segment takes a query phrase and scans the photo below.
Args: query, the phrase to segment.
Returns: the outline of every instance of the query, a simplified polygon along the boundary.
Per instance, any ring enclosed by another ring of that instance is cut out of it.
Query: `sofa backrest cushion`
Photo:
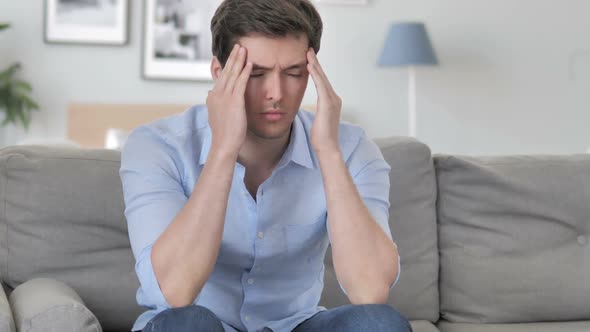
[[[436,155],[435,160],[439,192],[437,205],[439,222],[441,312],[442,319],[460,323],[519,323],[541,321],[562,321],[590,319],[590,169],[590,155],[544,156],[468,157]]]
[[[390,218],[389,223],[393,238],[397,244],[401,259],[401,271],[399,281],[390,293],[389,303],[412,320],[425,320],[436,322],[439,316],[438,268],[438,256],[436,220],[436,181],[430,149],[424,144],[410,138],[402,137],[391,137],[376,140],[386,161],[391,165],[390,182]],[[327,307],[332,307],[348,303],[346,297],[339,288],[332,263],[330,250],[326,256],[324,284],[324,292],[321,303]]]
[[[96,315],[105,330],[129,330],[137,316],[144,310],[136,304],[135,294],[139,285],[134,269],[134,259],[131,253],[125,220],[121,184],[118,174],[120,163],[120,153],[116,151],[34,146],[17,146],[0,149],[0,275],[12,289],[32,278],[43,277],[56,279],[73,288],[83,299],[88,308]]]

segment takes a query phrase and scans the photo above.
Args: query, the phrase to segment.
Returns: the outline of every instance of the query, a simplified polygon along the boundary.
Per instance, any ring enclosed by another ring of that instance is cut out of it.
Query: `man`
[[[384,302],[399,273],[399,257],[388,227],[389,167],[373,142],[356,126],[340,124],[341,101],[332,88],[316,57],[320,44],[322,23],[318,13],[308,0],[224,0],[212,18],[213,52],[211,70],[215,83],[207,98],[206,107],[193,107],[183,113],[138,128],[129,137],[122,153],[121,175],[131,244],[136,260],[136,270],[141,286],[137,294],[138,303],[151,309],[138,318],[132,330],[147,331],[412,331],[407,320]],[[353,304],[329,310],[318,306],[323,284],[323,258],[330,242],[338,281]],[[316,115],[299,110],[310,74],[319,93]]]

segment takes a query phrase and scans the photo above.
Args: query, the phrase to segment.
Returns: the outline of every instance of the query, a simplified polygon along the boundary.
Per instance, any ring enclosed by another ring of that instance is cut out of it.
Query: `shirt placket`
[[[264,231],[260,228],[263,223],[261,221],[263,217],[262,215],[264,200],[264,196],[265,192],[264,183],[259,186],[255,201],[245,186],[243,179],[245,171],[243,166],[239,166],[241,174],[241,179],[240,184],[245,197],[248,208],[248,222],[254,228],[254,232],[250,233],[253,237],[253,255],[252,264],[249,269],[243,271],[241,280],[244,297],[243,304],[240,313],[242,322],[249,330],[260,322],[255,321],[255,313],[250,309],[254,303],[253,300],[256,296],[259,282],[258,278],[261,271],[261,266],[259,258],[264,249],[264,239],[266,235]]]

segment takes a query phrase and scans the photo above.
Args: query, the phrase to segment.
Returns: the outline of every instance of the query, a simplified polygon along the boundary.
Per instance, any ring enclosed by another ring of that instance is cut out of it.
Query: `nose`
[[[283,96],[283,92],[282,94],[283,89],[280,74],[271,74],[266,83],[266,92],[267,90],[266,97],[267,99],[276,102],[280,102]]]

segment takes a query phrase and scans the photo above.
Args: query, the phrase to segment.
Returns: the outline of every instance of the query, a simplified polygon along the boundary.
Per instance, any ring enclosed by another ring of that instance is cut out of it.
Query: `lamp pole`
[[[409,137],[416,137],[416,78],[415,67],[412,65],[408,67],[409,71],[408,102],[409,112],[408,117],[408,121]]]

